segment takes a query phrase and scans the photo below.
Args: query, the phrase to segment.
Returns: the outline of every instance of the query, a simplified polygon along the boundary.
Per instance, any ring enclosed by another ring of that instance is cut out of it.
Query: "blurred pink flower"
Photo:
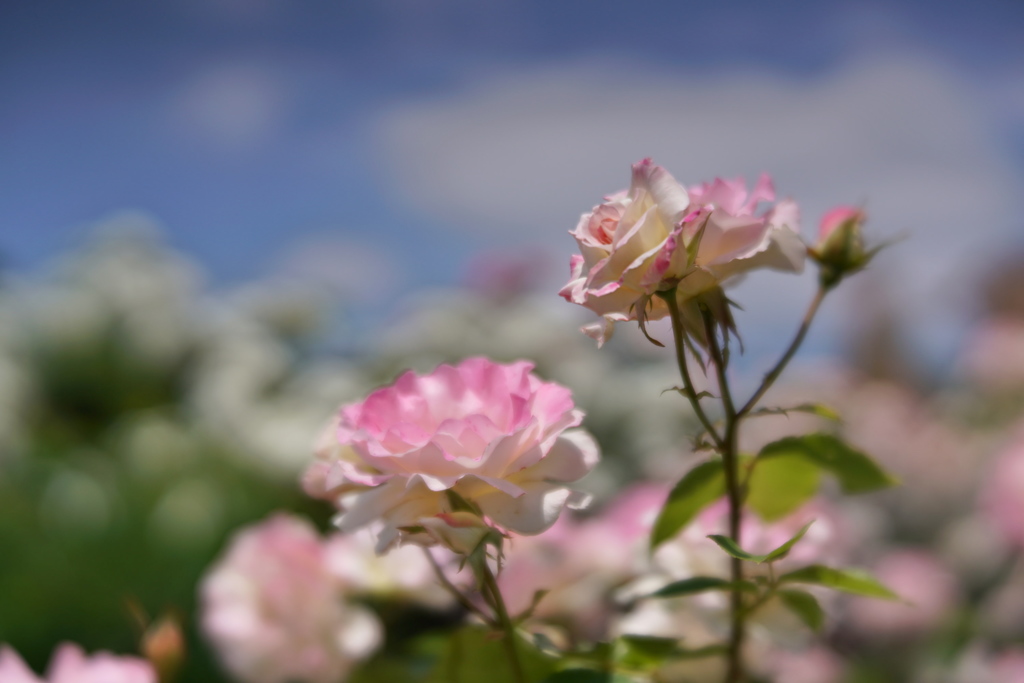
[[[1012,545],[1024,549],[1024,433],[1021,433],[996,459],[992,465],[981,491],[981,507],[999,533]]]
[[[592,436],[581,430],[564,431],[582,423],[583,413],[574,407],[570,390],[532,375],[532,364],[522,361],[506,365],[475,357],[455,366],[443,365],[426,376],[407,371],[392,385],[376,390],[362,402],[343,406],[333,427],[333,442],[322,445],[306,481],[307,491],[334,499],[342,510],[336,521],[341,531],[350,531],[381,521],[377,550],[384,551],[402,536],[417,543],[432,544],[440,532],[430,535],[414,530],[428,520],[453,511],[449,490],[475,505],[489,521],[507,531],[528,535],[540,533],[554,523],[564,505],[575,505],[585,500],[565,486],[590,472],[600,455]]]
[[[771,650],[763,663],[774,681],[781,683],[839,683],[844,680],[845,668],[841,659],[833,652],[823,647],[812,647],[799,651],[776,649]]]
[[[955,606],[960,596],[957,579],[936,557],[922,550],[895,550],[882,557],[873,568],[873,574],[884,584],[894,591],[905,602],[889,601],[866,598],[852,598],[849,606],[850,620],[863,633],[885,638],[897,634],[912,635],[936,629]]]
[[[997,319],[984,322],[969,335],[960,364],[968,378],[985,390],[996,392],[1008,392],[1024,389],[1024,321],[1008,319]]]
[[[65,642],[57,650],[51,661],[45,678],[36,676],[25,664],[14,650],[5,645],[0,647],[0,683],[157,683],[157,676],[149,663],[139,658],[113,655],[106,652],[99,652],[87,657],[79,646]]]
[[[798,211],[795,203],[785,200],[759,216],[755,214],[758,203],[774,201],[775,195],[769,176],[763,175],[749,195],[743,180],[717,180],[687,190],[661,167],[646,159],[634,165],[630,190],[606,197],[606,201],[584,214],[572,234],[582,253],[571,258],[571,280],[559,293],[569,301],[586,307],[604,317],[604,323],[583,328],[601,343],[612,334],[614,322],[637,319],[637,306],[650,306],[644,317],[655,321],[668,315],[667,305],[657,298],[646,301],[653,293],[677,287],[681,302],[718,286],[730,278],[761,266],[799,272],[807,250],[797,235]]]
[[[969,649],[961,658],[951,679],[952,683],[1024,683],[1024,651],[1017,649],[1010,649],[995,655],[976,646]]]
[[[227,550],[203,579],[200,589],[202,604],[201,626],[216,649],[225,668],[244,683],[339,683],[354,665],[374,651],[382,640],[381,625],[375,616],[365,608],[346,601],[346,587],[330,569],[324,547],[315,529],[305,520],[280,513],[235,535]]]

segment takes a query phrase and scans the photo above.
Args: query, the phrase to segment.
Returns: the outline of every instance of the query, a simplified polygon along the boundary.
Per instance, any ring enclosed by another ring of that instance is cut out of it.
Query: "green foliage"
[[[811,565],[788,573],[780,577],[779,583],[804,583],[824,586],[844,592],[859,595],[894,600],[899,600],[899,596],[863,570],[830,568],[822,565]]]
[[[653,671],[680,652],[678,639],[651,636],[625,635],[615,641],[614,654],[615,661],[626,670],[635,671]]]
[[[898,480],[878,466],[871,458],[832,435],[820,433],[795,437],[788,437],[771,443],[764,447],[754,462],[754,467],[759,468],[767,462],[781,457],[802,459],[832,474],[837,478],[844,493],[853,494],[873,491],[897,485]]]
[[[636,679],[620,674],[589,669],[566,669],[544,679],[541,683],[635,683]]]
[[[725,490],[725,482],[722,461],[714,460],[699,465],[688,472],[673,488],[655,523],[651,536],[651,545],[652,549],[679,533],[702,509],[723,495]]]
[[[812,403],[806,403],[791,407],[760,408],[749,413],[750,417],[770,415],[787,415],[791,412],[800,412],[814,415],[838,422],[842,420],[838,412],[831,408],[822,404]]]
[[[792,589],[778,591],[779,597],[785,606],[791,611],[806,625],[814,631],[820,631],[824,623],[824,612],[815,596],[805,591]]]
[[[760,555],[750,553],[739,547],[733,539],[722,535],[711,535],[708,537],[721,547],[726,553],[735,558],[754,562],[759,564],[778,560],[784,558],[792,548],[806,533],[813,522],[808,522],[791,538],[781,545],[766,554]]]
[[[746,501],[750,508],[766,521],[773,521],[782,518],[797,509],[816,494],[820,485],[821,473],[819,465],[799,455],[789,454],[754,460],[748,481]]]
[[[741,590],[756,590],[756,586],[748,581],[742,581],[737,584],[721,578],[700,576],[681,580],[671,583],[652,593],[649,597],[658,598],[666,598],[687,596],[709,591],[723,590],[727,591],[736,586]]]
[[[481,627],[471,626],[456,631],[448,637],[447,643],[426,683],[516,683],[508,661],[504,643],[500,634]],[[516,645],[525,676],[527,681],[541,681],[554,672],[557,660],[541,652],[532,643],[518,637]]]

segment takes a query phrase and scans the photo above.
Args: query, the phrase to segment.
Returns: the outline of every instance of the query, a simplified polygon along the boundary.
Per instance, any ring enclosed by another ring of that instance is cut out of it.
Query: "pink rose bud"
[[[175,616],[167,615],[150,625],[144,633],[140,649],[142,653],[158,672],[161,683],[168,683],[175,679],[185,656],[185,642],[179,621]]]
[[[821,285],[832,288],[845,276],[865,267],[873,254],[864,251],[861,228],[867,217],[862,210],[849,206],[837,206],[826,213],[820,222],[818,241],[809,254],[821,265]]]

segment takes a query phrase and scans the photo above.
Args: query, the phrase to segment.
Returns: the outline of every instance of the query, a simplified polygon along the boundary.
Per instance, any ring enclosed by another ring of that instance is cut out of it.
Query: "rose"
[[[307,492],[333,499],[342,510],[335,522],[343,532],[381,522],[377,549],[382,552],[401,538],[427,545],[458,536],[462,545],[471,526],[461,517],[457,529],[446,532],[437,525],[453,520],[449,513],[470,511],[505,531],[530,535],[542,532],[553,524],[563,507],[582,500],[565,486],[590,472],[600,456],[595,441],[582,430],[565,431],[581,424],[583,413],[574,407],[569,389],[533,376],[531,363],[498,364],[484,358],[472,358],[455,366],[443,365],[425,376],[406,371],[393,385],[376,390],[363,401],[342,406],[306,477]]]
[[[355,663],[372,653],[380,643],[383,630],[377,617],[366,608],[345,599],[352,589],[335,571],[327,547],[309,521],[279,513],[265,521],[236,533],[225,553],[201,581],[202,628],[215,647],[226,669],[244,683],[332,683],[342,680]]]
[[[46,678],[37,677],[25,664],[14,650],[7,646],[0,646],[0,682],[5,683],[156,683],[157,677],[151,666],[145,661],[134,657],[116,656],[106,652],[99,652],[88,658],[76,644],[66,643],[59,647],[50,664]]]
[[[761,214],[756,214],[758,203],[774,201],[775,193],[769,176],[763,175],[749,195],[742,180],[720,180],[686,189],[663,168],[646,159],[633,165],[631,189],[611,196],[582,217],[573,234],[582,253],[571,258],[571,280],[559,293],[570,302],[583,305],[604,317],[604,323],[585,327],[584,331],[601,343],[611,335],[614,322],[635,319],[659,319],[668,315],[668,306],[653,295],[673,289],[681,304],[691,300],[752,269],[763,267],[800,272],[807,249],[797,236],[798,210],[794,202],[785,199]]]

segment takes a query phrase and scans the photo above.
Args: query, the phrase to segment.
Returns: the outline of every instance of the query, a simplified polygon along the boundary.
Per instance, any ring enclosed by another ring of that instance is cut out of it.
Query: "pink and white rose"
[[[13,649],[5,645],[0,646],[0,683],[157,683],[156,673],[147,661],[135,657],[119,656],[100,651],[88,657],[79,646],[71,643],[64,643],[58,649],[52,659],[45,677],[36,676]]]
[[[391,385],[375,391],[363,401],[342,406],[306,478],[306,491],[332,500],[342,509],[335,522],[345,532],[380,523],[378,550],[382,552],[401,538],[429,546],[448,536],[465,538],[465,520],[447,534],[439,527],[453,510],[453,493],[478,508],[484,519],[504,531],[533,536],[552,526],[564,506],[576,506],[586,499],[566,487],[591,471],[600,455],[593,437],[579,429],[584,414],[574,406],[569,389],[537,378],[529,362],[498,364],[484,358],[470,358],[455,366],[443,365],[425,376],[406,371]]]
[[[630,189],[611,196],[582,217],[573,234],[582,253],[571,258],[571,280],[559,293],[569,301],[585,306],[604,317],[604,323],[583,328],[600,343],[610,336],[614,322],[638,318],[659,319],[668,316],[667,304],[657,298],[650,299],[655,293],[676,288],[677,298],[683,303],[748,271],[763,267],[800,272],[807,251],[797,234],[799,217],[796,203],[784,199],[760,214],[756,212],[760,202],[774,202],[775,194],[770,177],[763,174],[749,194],[742,179],[714,181],[687,189],[663,168],[646,159],[634,165]]]
[[[201,582],[202,627],[227,670],[244,683],[336,683],[344,679],[357,662],[369,656],[382,641],[382,627],[374,613],[346,599],[350,589],[334,571],[326,549],[314,527],[304,519],[280,514],[236,534],[228,549]]]

